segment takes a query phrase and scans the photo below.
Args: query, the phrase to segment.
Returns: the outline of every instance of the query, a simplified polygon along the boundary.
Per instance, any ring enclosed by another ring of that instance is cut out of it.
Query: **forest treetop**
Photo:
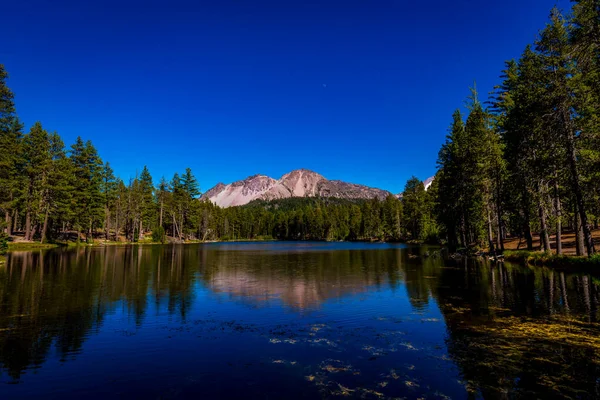
[[[154,182],[147,168],[127,183],[115,176],[108,162],[103,162],[91,142],[79,138],[67,149],[57,133],[47,131],[38,121],[26,133],[18,118],[4,67],[0,66],[0,207],[4,214],[5,232],[22,231],[26,240],[79,239],[83,233],[88,241],[101,234],[106,239],[136,241],[151,231],[155,240],[165,241],[167,233],[173,240],[274,237],[283,239],[352,240],[442,240],[454,247],[478,247],[501,252],[508,236],[522,237],[530,250],[534,247],[533,233],[539,233],[541,249],[551,251],[550,235],[555,235],[555,251],[561,253],[563,231],[567,228],[576,232],[577,254],[593,255],[596,250],[591,231],[600,221],[600,3],[596,0],[577,0],[566,17],[556,8],[551,11],[548,23],[534,42],[526,47],[518,60],[507,61],[500,83],[487,101],[482,101],[474,88],[468,99],[466,117],[458,110],[454,113],[447,138],[439,153],[436,178],[428,191],[418,179],[412,178],[407,182],[402,200],[390,195],[384,200],[352,202],[327,199],[293,199],[222,209],[199,198],[200,187],[191,170]]]

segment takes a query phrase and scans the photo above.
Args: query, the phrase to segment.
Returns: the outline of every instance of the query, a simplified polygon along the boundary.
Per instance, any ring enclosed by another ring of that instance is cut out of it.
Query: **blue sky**
[[[400,192],[410,175],[425,179],[435,173],[437,153],[444,140],[454,110],[462,105],[474,80],[483,98],[497,84],[504,60],[517,57],[543,26],[554,4],[568,12],[569,1],[530,0],[478,1],[292,1],[71,1],[41,1],[9,1],[2,5],[3,44],[0,48],[0,59],[10,74],[9,85],[16,94],[17,112],[28,128],[38,119],[50,131],[58,131],[69,146],[77,136],[92,140],[103,157],[125,181],[147,164],[155,180],[191,166],[204,191],[220,181],[227,183],[259,172],[276,178],[295,168],[309,168],[326,176]]]

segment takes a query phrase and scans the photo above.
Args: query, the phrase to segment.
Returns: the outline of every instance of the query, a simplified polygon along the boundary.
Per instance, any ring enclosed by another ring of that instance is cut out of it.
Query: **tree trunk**
[[[179,231],[180,240],[182,240],[184,239],[184,235],[183,231],[184,227],[184,218],[183,211],[180,216],[180,220]]]
[[[461,235],[462,247],[466,248],[467,246],[467,242],[465,228],[465,221],[464,212],[461,216],[461,229],[460,227],[461,233],[460,231]]]
[[[11,236],[12,232],[11,231],[12,223],[9,211],[7,210],[5,213],[6,228],[6,232],[8,236]]]
[[[504,239],[502,219],[502,212],[501,189],[501,180],[502,179],[498,178],[496,184],[496,201],[497,223],[497,238],[498,248],[501,253],[505,252],[504,251]]]
[[[531,233],[531,229],[529,219],[529,214],[527,211],[526,216],[527,214],[526,220],[524,223],[523,230],[527,245],[527,250],[532,252],[533,248],[533,238]]]
[[[533,240],[531,232],[531,207],[530,194],[524,185],[522,189],[523,209],[524,216],[523,227],[523,232],[526,239],[527,247],[527,251],[533,251]]]
[[[495,258],[496,257],[494,244],[493,235],[493,230],[492,226],[491,213],[488,204],[487,209],[487,215],[488,233],[489,251],[494,257]]]
[[[114,225],[115,237],[115,241],[119,241],[119,235],[121,227],[119,225],[119,219],[120,211],[118,208],[117,211],[115,214],[115,221]]]
[[[19,221],[18,214],[18,210],[15,209],[13,213],[13,227],[12,231],[15,232],[19,229],[17,229],[18,219]]]
[[[25,228],[25,240],[28,241],[32,239],[30,239],[31,233],[31,214],[29,208],[26,213]]]
[[[110,214],[108,206],[105,206],[105,217],[106,215],[105,222],[105,239],[106,241],[110,240],[110,226],[109,228],[110,220]]]
[[[174,238],[177,237],[181,240],[181,239],[175,216],[175,213],[172,214],[173,226],[173,236]]]
[[[131,220],[131,235],[130,240],[131,242],[135,242],[135,233],[137,222],[137,221],[135,218],[132,222]]]
[[[6,231],[7,235],[10,236],[12,235],[12,230],[11,232],[12,224],[10,212],[7,209],[5,213]],[[12,203],[14,196],[11,190],[10,197],[10,201],[12,205]]]
[[[540,241],[544,252],[550,251],[551,247],[550,248],[550,243],[547,226],[546,217],[546,213],[544,208],[542,204],[540,204],[539,207],[540,229]]]
[[[33,239],[35,236],[39,227],[39,224],[34,224],[36,225],[32,225],[31,234],[31,239],[29,240],[33,241]]]
[[[504,251],[504,245],[502,231],[502,225],[500,217],[498,216],[497,230],[496,232],[497,236],[496,240],[497,246],[497,250],[501,253],[505,252]]]
[[[89,244],[90,240],[89,241],[90,237],[92,242],[93,242],[93,222],[91,218],[90,219],[88,228],[88,232],[86,236],[86,242],[88,242]]]
[[[573,130],[569,128],[567,133],[568,151],[570,172],[571,174],[572,188],[576,201],[582,229],[584,242],[588,256],[592,256],[595,252],[593,241],[585,209],[583,194],[580,183],[580,178],[577,163],[577,159],[575,145],[575,139]],[[566,118],[565,123],[568,121]]]
[[[163,201],[161,197],[160,208],[159,225],[161,227],[163,227]]]
[[[559,189],[557,179],[554,186],[555,191],[556,225],[556,254],[561,255],[562,253],[562,213],[561,204],[559,196]]]
[[[584,239],[582,225],[580,219],[580,215],[577,209],[577,205],[575,205],[575,210],[574,214],[575,220],[575,224],[576,246],[576,253],[579,257],[585,255],[584,244]]]
[[[46,239],[46,235],[48,226],[48,215],[49,213],[48,206],[46,206],[44,221],[43,227],[41,233],[41,239],[40,243],[44,243]]]
[[[139,231],[138,236],[139,234],[138,239],[140,240],[142,239],[142,235],[143,229],[142,220],[140,217],[139,226]]]

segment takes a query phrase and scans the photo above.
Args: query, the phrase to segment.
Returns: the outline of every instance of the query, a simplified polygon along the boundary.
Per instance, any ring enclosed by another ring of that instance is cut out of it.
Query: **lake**
[[[599,285],[594,276],[484,261],[443,259],[436,248],[389,244],[289,242],[190,244],[186,245],[89,247],[10,253],[6,265],[0,268],[0,399],[34,398],[283,399],[353,398],[370,399],[405,398],[457,399],[472,398],[596,398],[600,396],[600,364]]]

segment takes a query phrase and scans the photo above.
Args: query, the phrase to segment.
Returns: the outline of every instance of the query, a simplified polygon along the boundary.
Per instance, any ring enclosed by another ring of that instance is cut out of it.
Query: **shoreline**
[[[559,255],[539,251],[517,250],[506,250],[503,255],[505,261],[512,262],[539,267],[549,267],[564,270],[577,270],[589,272],[600,272],[600,254],[590,258],[583,256]],[[237,240],[221,240],[173,242],[162,243],[146,241],[136,242],[128,242],[98,241],[90,244],[83,242],[79,243],[69,242],[46,243],[32,242],[8,242],[8,253],[12,252],[46,250],[64,247],[68,248],[77,247],[129,246],[142,245],[160,245],[179,244],[183,245],[246,242],[250,243],[269,242],[282,242],[282,240],[274,239],[241,239]],[[354,242],[377,243],[385,243],[383,242],[365,241],[356,241]],[[0,265],[7,257],[0,256]],[[416,243],[407,242],[405,243],[415,245]],[[417,243],[419,245],[425,245],[425,243]]]
[[[552,253],[538,251],[518,250],[506,250],[504,253],[504,260],[507,261],[520,263],[526,265],[541,267],[549,267],[562,270],[577,270],[589,272],[600,272],[600,255],[596,255],[592,257],[582,256],[560,255]]]
[[[8,252],[23,251],[45,250],[63,247],[67,248],[78,247],[95,247],[127,245],[162,245],[179,244],[183,245],[221,243],[242,243],[246,242],[250,243],[257,242],[284,242],[288,241],[272,238],[264,239],[246,239],[224,240],[210,240],[204,241],[194,240],[179,242],[167,242],[163,243],[150,241],[130,242],[125,242],[107,241],[99,240],[92,243],[87,243],[83,241],[79,243],[73,242],[58,242],[50,243],[28,242],[23,241],[15,242],[8,242]],[[314,240],[297,240],[304,242],[333,242],[364,243],[403,243],[411,245],[433,245],[429,243],[414,241],[394,241],[362,240],[340,241]]]

